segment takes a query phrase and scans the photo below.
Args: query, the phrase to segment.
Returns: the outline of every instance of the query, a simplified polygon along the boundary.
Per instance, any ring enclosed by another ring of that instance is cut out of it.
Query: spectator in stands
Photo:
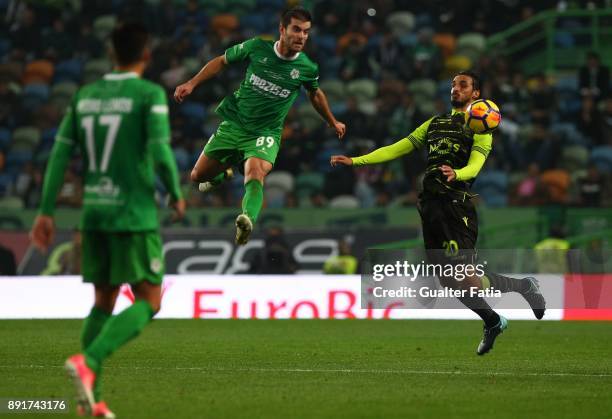
[[[356,33],[350,33],[345,35],[338,41],[342,57],[342,60],[340,68],[340,78],[346,81],[362,78],[366,78],[371,76],[371,71],[367,52],[365,48],[367,40],[363,35]],[[344,45],[340,45],[341,41],[344,41]]]
[[[598,138],[595,144],[603,145],[612,146],[612,97],[608,97],[604,102],[603,111],[600,115],[598,119],[598,131],[597,129]]]
[[[279,227],[273,227],[268,229],[264,243],[264,247],[256,253],[251,262],[249,273],[256,274],[294,274],[297,270],[298,266],[293,256],[292,250],[286,240],[283,230]]]
[[[604,179],[595,165],[591,165],[588,170],[586,176],[578,180],[579,202],[580,205],[586,207],[597,207],[601,206],[602,200],[602,194],[604,186]]]
[[[351,237],[346,237],[338,241],[338,255],[331,257],[324,262],[323,271],[326,274],[335,274],[350,275],[358,273],[358,259],[352,254],[351,243],[354,239]]]
[[[540,183],[540,172],[539,167],[535,162],[529,165],[525,178],[520,181],[516,188],[515,199],[510,201],[512,204],[517,205],[526,205],[524,206],[538,205],[540,200],[540,195],[539,193],[541,188]]]
[[[26,7],[22,9],[17,21],[11,29],[11,36],[14,48],[20,51],[17,53],[21,56],[31,56],[35,57],[38,55],[41,44],[41,32],[39,28],[36,24],[37,17],[34,8],[28,4]]]
[[[12,276],[16,275],[16,268],[17,268],[15,256],[13,251],[9,248],[5,247],[0,243],[0,276]]]
[[[602,64],[598,53],[592,51],[587,54],[587,59],[585,65],[580,68],[579,73],[579,83],[580,93],[584,96],[591,96],[596,103],[601,99],[607,97],[609,92],[610,76],[610,72],[608,68]]]

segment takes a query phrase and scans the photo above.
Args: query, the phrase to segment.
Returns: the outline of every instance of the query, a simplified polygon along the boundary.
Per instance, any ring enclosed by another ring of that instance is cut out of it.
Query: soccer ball
[[[480,134],[492,132],[497,128],[501,121],[501,114],[497,105],[493,102],[491,100],[479,99],[470,104],[465,114],[466,124],[474,133]]]

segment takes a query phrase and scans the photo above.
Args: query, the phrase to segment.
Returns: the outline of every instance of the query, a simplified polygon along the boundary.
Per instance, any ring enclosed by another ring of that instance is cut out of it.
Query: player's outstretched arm
[[[414,144],[406,137],[391,145],[379,148],[365,155],[351,158],[341,155],[336,155],[331,157],[330,163],[332,166],[343,165],[349,166],[353,165],[357,166],[375,164],[386,162],[392,160],[409,153],[415,149]]]
[[[308,95],[314,109],[321,115],[331,128],[334,128],[339,139],[342,139],[346,131],[346,127],[344,123],[337,121],[330,109],[326,96],[323,91],[319,88],[315,89],[317,90],[309,91]]]
[[[180,85],[175,89],[174,98],[178,103],[182,103],[185,97],[191,94],[196,87],[203,82],[212,78],[224,69],[227,63],[225,55],[221,55],[211,60],[207,63],[204,66],[195,76],[188,81]]]

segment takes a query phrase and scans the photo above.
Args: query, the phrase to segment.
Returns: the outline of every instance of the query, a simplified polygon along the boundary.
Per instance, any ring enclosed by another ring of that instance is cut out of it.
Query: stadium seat
[[[204,64],[197,58],[192,57],[188,57],[184,59],[182,63],[182,67],[185,69],[185,73],[189,76],[196,74],[201,69]]]
[[[399,37],[409,33],[414,29],[415,25],[415,18],[413,14],[407,11],[397,11],[389,14],[386,20],[386,24],[395,35]]]
[[[6,150],[9,148],[11,140],[11,132],[9,129],[5,128],[0,128],[0,151]]]
[[[568,194],[571,181],[569,174],[566,170],[560,169],[551,169],[553,170],[548,170],[542,173],[540,177],[541,184],[546,188],[549,200],[555,203],[566,203],[568,198]]]
[[[230,14],[221,14],[213,17],[211,24],[213,30],[218,37],[223,38],[229,35],[235,31],[239,28],[239,21],[236,15]]]
[[[243,16],[249,13],[256,8],[256,0],[226,0],[227,10],[231,10],[233,14],[235,14],[239,16]]]
[[[6,163],[7,171],[11,171],[12,168],[16,168],[20,169],[26,163],[32,161],[33,153],[31,150],[19,149],[12,148],[9,152],[6,157]]]
[[[600,146],[592,149],[591,154],[591,162],[597,166],[599,170],[605,173],[612,173],[612,146]]]
[[[55,84],[51,87],[51,99],[58,98],[66,99],[66,98],[70,100],[74,95],[78,89],[78,85],[75,83],[70,81],[66,81]]]
[[[0,39],[0,59],[2,59],[11,49],[11,43],[9,39]]]
[[[321,34],[320,36],[313,38],[313,42],[317,45],[319,52],[324,56],[326,56],[326,59],[335,56],[336,52],[337,44],[337,38],[332,35]],[[319,64],[324,64],[323,62]]]
[[[571,146],[567,146],[563,148],[561,160],[560,167],[570,172],[573,172],[587,167],[589,158],[589,151],[586,147],[579,145],[575,145]]]
[[[191,167],[191,159],[188,153],[183,147],[178,147],[173,149],[174,156],[178,167],[179,171],[188,171]]]
[[[8,62],[6,63],[0,64],[0,76],[8,81],[15,82],[21,82],[24,70],[24,66],[18,62]]]
[[[431,79],[417,79],[409,83],[408,88],[414,97],[416,103],[422,100],[432,100],[435,98],[436,90],[437,90],[435,81]]]
[[[27,150],[31,151],[35,149],[40,141],[41,135],[40,130],[35,127],[27,126],[18,128],[13,132],[13,136],[12,141],[11,150]]]
[[[7,196],[1,199],[0,200],[0,208],[10,209],[15,210],[19,210],[24,208],[24,204],[22,199],[20,197],[16,196]]]
[[[322,191],[324,183],[324,177],[321,173],[317,172],[305,172],[300,174],[296,177],[295,182],[296,192],[299,197],[309,197],[313,193]]]
[[[490,171],[485,171],[479,174],[477,180],[475,181],[473,190],[480,195],[480,196],[488,206],[497,206],[497,207],[506,205],[507,201],[508,184],[509,182],[507,173],[496,170],[492,170]]]
[[[104,15],[98,17],[94,20],[93,27],[93,33],[97,39],[103,42],[108,38],[115,26],[117,21],[116,17],[112,15]]]
[[[285,171],[272,171],[267,177],[266,175],[265,184],[266,188],[279,188],[289,192],[293,191],[295,182],[293,175],[289,172]]]
[[[371,100],[375,98],[377,94],[377,85],[373,80],[369,79],[356,79],[348,83],[346,87],[346,93],[356,97],[358,101],[367,100]]]
[[[355,196],[351,195],[341,195],[335,197],[329,201],[329,207],[337,209],[352,209],[359,208],[359,200]]]
[[[283,208],[285,205],[287,193],[283,188],[273,187],[266,187],[264,198],[265,198],[265,204],[267,208]]]
[[[4,196],[11,192],[12,187],[14,179],[12,174],[3,172],[1,173],[0,174],[0,196]]]
[[[276,12],[283,9],[283,7],[286,7],[286,0],[257,0],[256,5],[258,9],[268,9],[272,11]]]
[[[336,79],[329,79],[324,81],[320,84],[320,88],[324,91],[328,98],[330,102],[341,102],[345,100],[346,96],[345,91],[345,87],[344,83],[340,80]]]
[[[206,108],[202,105],[198,103],[189,101],[191,102],[185,102],[180,106],[179,110],[181,114],[191,122],[203,123],[205,119],[206,115]]]
[[[437,45],[440,49],[444,58],[447,58],[455,53],[456,45],[457,41],[455,37],[452,33],[436,33],[433,38],[433,43]]]
[[[59,62],[55,68],[54,79],[54,83],[69,82],[74,82],[78,83],[81,79],[81,76],[83,68],[83,64],[80,60],[76,59],[72,59]]]
[[[86,83],[90,83],[99,79],[105,74],[112,70],[112,64],[109,60],[105,59],[95,59],[87,62],[84,67],[83,82]]]
[[[442,78],[448,78],[453,76],[459,72],[467,70],[471,68],[472,64],[471,59],[463,55],[455,54],[445,59],[444,68]]]
[[[479,33],[475,33],[465,33],[459,36],[457,40],[457,49],[473,49],[481,53],[486,49],[486,38],[483,34]]]
[[[299,122],[304,128],[310,131],[314,130],[322,126],[324,123],[322,119],[315,109],[308,103],[304,103],[304,104],[298,107],[297,110]]]
[[[269,32],[271,28],[269,15],[260,12],[258,13],[251,13],[243,15],[240,20],[240,26],[244,29],[248,29],[252,30],[256,34],[260,34],[264,33]]]
[[[36,60],[31,62],[26,65],[22,79],[24,85],[35,83],[51,84],[50,83],[53,77],[54,71],[54,66],[52,62],[47,60]]]
[[[34,111],[46,102],[49,96],[49,87],[45,84],[35,83],[26,85],[23,90],[21,99],[24,109],[30,111]]]

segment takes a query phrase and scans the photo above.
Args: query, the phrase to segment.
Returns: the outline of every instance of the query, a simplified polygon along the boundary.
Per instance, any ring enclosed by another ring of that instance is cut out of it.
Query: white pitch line
[[[290,368],[220,368],[198,367],[131,367],[116,366],[112,367],[106,367],[106,370],[120,369],[121,370],[167,370],[190,371],[217,372],[253,372],[276,373],[335,373],[358,374],[378,374],[423,375],[457,375],[480,376],[513,376],[522,377],[526,376],[539,377],[582,377],[605,378],[612,378],[612,374],[566,373],[542,372],[544,373],[522,373],[498,371],[485,372],[471,371],[443,371],[421,370],[387,370],[365,369],[312,369]],[[63,368],[62,366],[32,365],[0,365],[0,369],[32,369]]]

